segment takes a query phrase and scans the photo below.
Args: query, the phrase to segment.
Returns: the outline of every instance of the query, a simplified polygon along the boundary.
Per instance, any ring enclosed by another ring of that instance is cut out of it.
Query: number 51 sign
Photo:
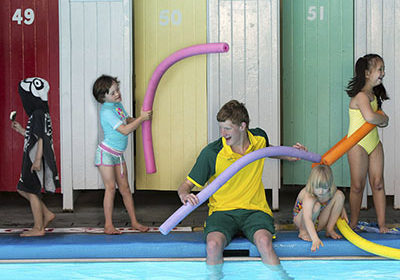
[[[34,11],[32,9],[28,8],[24,10],[22,15],[22,9],[16,9],[12,17],[12,21],[17,22],[18,26],[22,24],[22,22],[27,25],[31,25],[34,21],[35,17]]]

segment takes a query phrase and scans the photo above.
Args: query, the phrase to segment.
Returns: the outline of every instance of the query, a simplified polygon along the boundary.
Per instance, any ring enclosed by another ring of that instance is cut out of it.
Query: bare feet
[[[389,228],[388,228],[385,226],[380,226],[379,229],[380,234],[381,233],[385,233],[389,232]]]
[[[122,233],[113,226],[108,226],[104,228],[104,232],[105,234],[114,235],[119,235]]]
[[[54,219],[56,215],[55,214],[51,212],[51,214],[45,215],[43,218],[44,228],[46,228]]]
[[[308,241],[312,241],[312,240],[307,231],[305,230],[300,230],[299,233],[298,237],[303,240]]]
[[[357,221],[354,225],[351,221],[349,224],[349,227],[354,231],[357,227],[358,222]]]
[[[334,239],[341,239],[342,237],[342,236],[338,234],[333,230],[331,231],[326,231],[326,236],[331,238]]]
[[[132,222],[132,228],[135,229],[136,229],[142,232],[147,232],[149,229],[149,227],[143,225],[137,222]]]
[[[44,228],[40,230],[41,229],[33,228],[31,230],[22,232],[20,235],[22,237],[28,237],[39,236],[43,236],[45,235],[45,231]]]

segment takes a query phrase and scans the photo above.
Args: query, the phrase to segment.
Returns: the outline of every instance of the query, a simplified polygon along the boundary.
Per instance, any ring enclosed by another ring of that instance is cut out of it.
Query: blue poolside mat
[[[379,226],[375,223],[370,223],[362,221],[359,221],[357,225],[357,229],[360,231],[371,232],[379,233]],[[400,227],[394,227],[389,229],[388,234],[400,234]]]
[[[166,236],[156,233],[137,233],[117,235],[87,234],[62,234],[54,233],[41,237],[20,237],[16,234],[5,234],[0,236],[0,260],[35,259],[53,259],[116,258],[197,258],[206,256],[206,249],[202,232],[196,232],[184,233],[174,232]],[[297,238],[297,232],[279,232],[274,242],[274,247],[279,257],[343,256],[371,256],[371,254],[360,249],[344,239],[338,240],[329,239],[324,236],[324,232],[320,233],[320,237],[325,246],[320,248],[317,252],[310,252],[311,242],[306,242]],[[390,247],[400,248],[400,235],[394,235],[371,233],[360,233],[361,236],[373,242]],[[225,250],[230,251],[239,251],[251,257],[259,256],[256,247],[245,238],[237,238]]]

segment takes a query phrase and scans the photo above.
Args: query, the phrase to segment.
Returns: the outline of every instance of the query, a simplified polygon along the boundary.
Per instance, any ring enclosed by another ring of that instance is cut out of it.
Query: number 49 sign
[[[23,11],[23,15],[22,13],[22,9],[16,9],[12,17],[12,21],[18,22],[16,23],[21,26],[22,22],[27,25],[31,25],[34,21],[35,15],[33,10],[29,8],[28,8]]]

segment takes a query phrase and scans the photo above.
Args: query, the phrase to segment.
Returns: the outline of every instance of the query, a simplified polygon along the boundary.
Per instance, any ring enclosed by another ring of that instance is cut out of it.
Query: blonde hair
[[[312,195],[314,195],[314,190],[319,187],[323,184],[327,184],[330,188],[330,193],[331,197],[334,195],[337,189],[333,179],[333,174],[331,169],[330,166],[326,165],[318,165],[312,169],[307,183],[306,186],[306,191]]]

